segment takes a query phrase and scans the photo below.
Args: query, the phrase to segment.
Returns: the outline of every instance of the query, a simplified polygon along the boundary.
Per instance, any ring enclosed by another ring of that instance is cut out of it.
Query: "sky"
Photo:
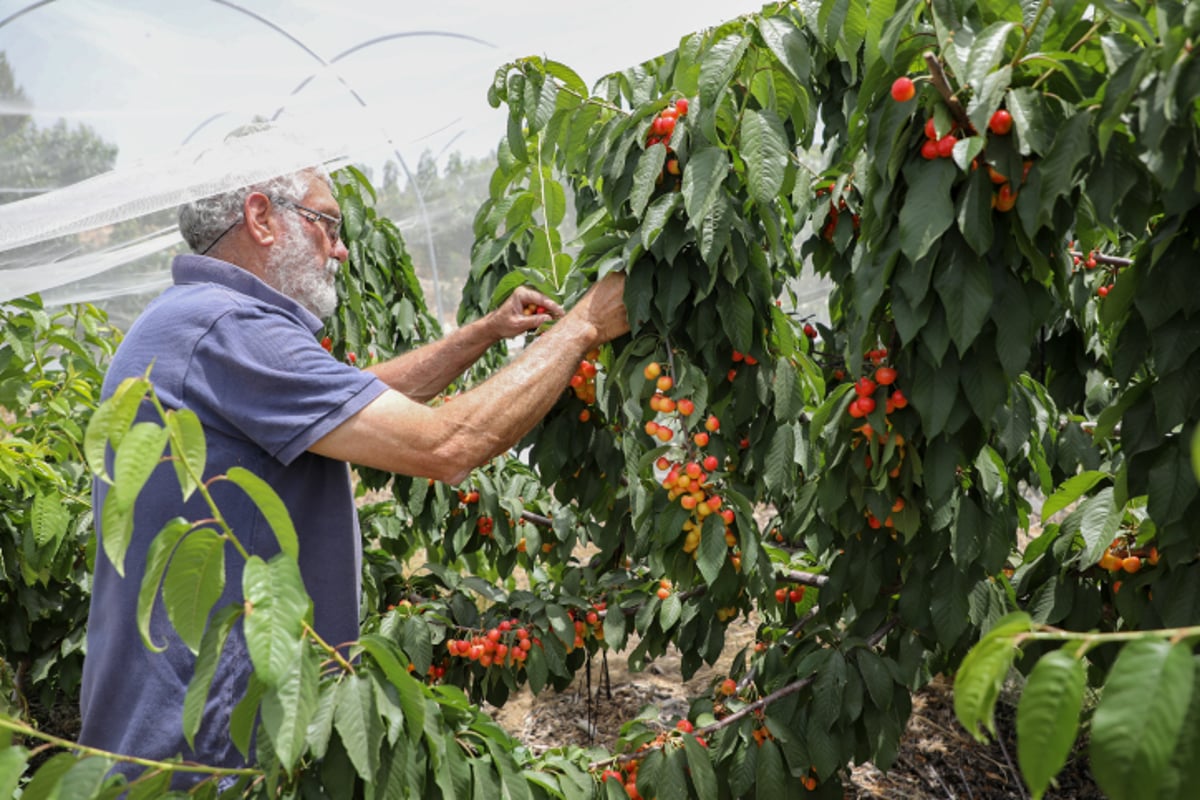
[[[568,63],[590,86],[597,78],[675,48],[683,36],[762,7],[756,0],[694,0],[671,4],[611,0],[607,2],[438,0],[434,2],[349,0],[0,0],[0,44],[41,125],[60,119],[87,124],[119,147],[118,167],[134,159],[150,159],[187,145],[219,141],[228,131],[257,114],[270,116],[277,111],[322,123],[366,125],[372,132],[360,162],[372,165],[398,154],[414,167],[422,151],[482,156],[490,152],[504,131],[505,111],[490,108],[485,95],[497,67],[518,57],[537,55]]]

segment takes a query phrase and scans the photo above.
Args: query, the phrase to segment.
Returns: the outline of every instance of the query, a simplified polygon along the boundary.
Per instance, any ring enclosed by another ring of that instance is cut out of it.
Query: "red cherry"
[[[914,84],[912,80],[905,75],[896,79],[893,83],[891,89],[891,95],[894,100],[901,103],[909,101],[914,97],[916,92]]]
[[[936,140],[929,139],[921,146],[921,156],[927,160],[935,160],[938,156],[938,146]]]
[[[1006,135],[1011,131],[1013,120],[1011,114],[1007,111],[1003,109],[998,109],[991,117],[989,123],[989,128],[991,132],[997,135]]]
[[[332,348],[332,340],[328,335],[322,338],[320,343],[322,347],[326,350],[331,352]]]
[[[958,140],[955,136],[949,134],[938,140],[936,145],[939,157],[948,158],[952,156],[953,149]]]
[[[688,111],[689,102],[686,98],[680,98],[675,101],[674,105],[679,117],[687,116],[686,115]]]
[[[857,380],[854,386],[855,393],[861,398],[869,396],[874,393],[876,386],[876,382],[865,376]]]

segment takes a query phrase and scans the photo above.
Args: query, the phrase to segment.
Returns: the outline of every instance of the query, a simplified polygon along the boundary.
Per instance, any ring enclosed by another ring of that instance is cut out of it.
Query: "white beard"
[[[335,281],[340,264],[336,259],[328,258],[320,268],[316,268],[317,248],[303,236],[298,224],[283,222],[284,234],[277,240],[268,253],[264,278],[269,285],[302,305],[318,317],[324,319],[331,315],[337,308],[337,295]]]

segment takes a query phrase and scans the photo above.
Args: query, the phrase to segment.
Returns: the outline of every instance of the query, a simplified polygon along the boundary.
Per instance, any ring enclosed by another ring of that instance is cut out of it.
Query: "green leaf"
[[[787,72],[801,85],[809,84],[811,68],[811,59],[808,43],[802,33],[788,17],[780,17],[757,18],[754,23],[771,52]]]
[[[1089,753],[1092,770],[1099,786],[1113,800],[1134,800],[1154,796],[1170,759],[1190,702],[1195,668],[1189,643],[1172,644],[1160,639],[1144,639],[1131,642],[1122,649],[1110,672],[1092,722]]]
[[[129,511],[133,509],[137,497],[145,483],[161,460],[168,438],[168,431],[163,427],[154,423],[144,422],[133,426],[123,440],[114,458],[114,484],[111,491],[118,499],[118,506],[121,511]]]
[[[954,709],[960,722],[979,742],[986,742],[986,737],[980,730],[981,725],[995,736],[994,706],[1012,663],[1019,651],[1014,637],[1032,630],[1032,621],[1027,613],[1016,612],[1001,619],[964,657],[955,675]]]
[[[124,559],[132,536],[133,524],[133,510],[122,507],[121,502],[114,488],[110,488],[101,506],[100,529],[100,538],[106,556],[118,574],[124,577]]]
[[[1045,502],[1042,507],[1041,518],[1043,525],[1054,515],[1073,503],[1080,497],[1100,482],[1111,477],[1104,471],[1085,471],[1063,482]]]
[[[67,531],[71,518],[60,494],[52,489],[44,492],[38,492],[35,496],[31,507],[30,520],[35,544],[40,548],[50,543],[60,541]]]
[[[70,753],[58,753],[41,765],[34,774],[32,778],[24,787],[20,797],[24,800],[42,800],[59,796],[57,790],[63,775],[76,763],[76,757]]]
[[[1022,774],[1035,799],[1041,798],[1053,778],[1063,767],[1075,742],[1086,683],[1086,671],[1082,662],[1061,649],[1050,652],[1038,660],[1025,685],[1018,707],[1016,719],[1018,759]]]
[[[137,622],[144,646],[154,652],[162,652],[166,646],[157,646],[150,637],[150,624],[152,613],[164,572],[177,543],[191,528],[191,523],[181,517],[177,517],[166,524],[155,537],[148,550],[145,569],[139,592],[137,606]]]
[[[307,739],[308,727],[317,709],[319,697],[319,672],[316,658],[302,638],[294,641],[290,669],[282,677],[277,687],[269,690],[263,695],[261,707],[262,725],[267,732],[280,765],[290,772],[304,751]]]
[[[945,309],[950,334],[960,354],[965,354],[978,335],[989,316],[993,297],[990,272],[986,263],[979,261],[942,261],[938,264],[934,276],[934,285]]]
[[[5,746],[0,752],[0,797],[16,797],[15,791],[25,768],[29,753],[24,747],[11,747]]]
[[[546,73],[558,79],[573,93],[586,96],[588,92],[585,82],[575,71],[565,64],[547,58],[542,65]]]
[[[1123,515],[1122,510],[1115,505],[1114,491],[1113,487],[1107,487],[1088,499],[1080,507],[1080,532],[1088,546],[1080,558],[1085,566],[1098,563],[1106,549],[1113,540],[1121,526]]]
[[[673,593],[666,598],[662,600],[659,610],[659,623],[664,631],[670,631],[679,620],[682,612],[682,607],[681,602],[677,594]]]
[[[988,75],[996,68],[1004,54],[1005,46],[1008,36],[1016,26],[1014,22],[996,21],[976,35],[970,47],[966,80],[977,91]]]
[[[252,673],[249,677],[246,692],[233,709],[230,719],[230,738],[237,749],[244,757],[248,757],[251,739],[258,719],[261,700],[268,688]]]
[[[758,749],[758,755],[756,763],[756,782],[755,791],[756,797],[773,798],[782,798],[788,796],[789,781],[778,746],[774,740],[766,739]]]
[[[244,468],[234,466],[227,471],[226,478],[238,486],[251,498],[271,527],[279,544],[281,552],[293,559],[298,559],[299,545],[295,528],[285,505],[273,488],[266,481]]]
[[[753,332],[756,318],[753,306],[749,298],[743,293],[739,292],[725,298],[727,303],[721,316],[721,322],[733,348],[743,351],[750,350],[753,339]]]
[[[718,515],[712,513],[702,524],[700,543],[697,552],[697,565],[705,582],[711,585],[716,582],[721,568],[725,562],[728,550],[724,537],[724,526]]]
[[[296,560],[279,553],[266,563],[259,556],[251,556],[246,562],[243,575],[243,593],[247,603],[244,624],[246,644],[257,675],[269,687],[276,687],[293,665],[294,643],[302,634],[303,627],[311,608],[311,602],[305,590]]]
[[[957,173],[955,166],[946,159],[939,159],[931,162],[912,163],[905,168],[904,173],[909,185],[907,194],[904,198],[899,214],[900,242],[902,252],[912,262],[918,262],[956,219],[950,190]]]
[[[756,202],[766,205],[772,202],[780,193],[788,164],[789,149],[786,134],[779,118],[769,108],[761,111],[747,110],[743,118],[741,133],[741,156],[745,160],[747,169],[747,181],[751,195]]]
[[[633,186],[630,193],[629,200],[632,214],[636,217],[641,216],[662,175],[664,165],[666,158],[666,147],[659,142],[647,148],[640,156],[634,173]]]
[[[623,650],[627,639],[627,627],[625,615],[617,608],[613,611],[605,614],[603,623],[604,639],[608,646],[617,651]]]
[[[88,756],[81,759],[71,766],[62,777],[54,793],[56,797],[66,800],[68,798],[93,798],[104,782],[106,774],[113,764],[109,759],[98,756]]]
[[[763,482],[767,489],[774,493],[783,493],[794,485],[795,459],[795,432],[791,425],[782,425],[773,433],[764,461]]]
[[[705,217],[716,198],[718,192],[729,171],[729,161],[724,151],[719,148],[710,146],[699,149],[689,159],[683,172],[682,188],[685,210],[694,228],[698,227]]]
[[[957,218],[958,226],[966,242],[976,254],[983,256],[990,250],[993,239],[992,185],[986,174],[986,170],[978,169],[971,174],[966,189],[962,194],[962,201]]]
[[[193,653],[197,653],[212,608],[223,592],[225,583],[225,538],[212,529],[202,528],[193,531],[185,537],[175,550],[163,579],[162,598],[169,619],[184,643]]]
[[[378,767],[379,749],[383,734],[382,724],[375,710],[373,691],[369,680],[356,675],[345,676],[338,688],[334,716],[334,725],[349,757],[359,775],[366,781],[370,781]]]
[[[229,633],[242,612],[241,606],[232,605],[224,608],[219,611],[203,634],[192,677],[188,684],[183,706],[183,734],[190,748],[195,748],[194,737],[200,726],[210,687],[220,656]]]
[[[698,85],[699,89],[700,105],[705,109],[714,108],[719,95],[724,91],[735,73],[742,57],[750,43],[748,39],[733,33],[712,45],[704,55],[701,64]]]
[[[700,745],[693,736],[684,736],[683,743],[692,785],[695,789],[695,796],[705,798],[718,796],[716,776],[708,749]]]
[[[166,425],[169,434],[173,463],[185,501],[190,498],[204,474],[207,455],[205,438],[202,425],[197,415],[189,409],[167,410]]]

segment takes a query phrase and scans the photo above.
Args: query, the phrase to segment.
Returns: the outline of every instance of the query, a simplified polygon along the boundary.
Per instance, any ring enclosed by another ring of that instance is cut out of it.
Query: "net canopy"
[[[672,49],[685,34],[759,7],[759,0],[697,0],[686,7],[648,7],[636,0],[612,0],[602,7],[533,0],[488,5],[472,0],[443,0],[436,4],[394,4],[368,0],[343,0],[335,10],[320,0],[211,0],[167,5],[155,0],[0,0],[0,303],[38,292],[48,304],[115,299],[135,310],[168,283],[170,257],[185,248],[176,230],[176,209],[181,203],[315,164],[362,166],[380,193],[379,212],[398,223],[436,313],[444,322],[453,317],[450,301],[469,268],[473,213],[486,198],[496,144],[505,134],[505,111],[491,109],[484,99],[498,67],[531,53],[567,63],[589,82]],[[262,118],[277,123],[272,135],[224,142],[225,133]]]

